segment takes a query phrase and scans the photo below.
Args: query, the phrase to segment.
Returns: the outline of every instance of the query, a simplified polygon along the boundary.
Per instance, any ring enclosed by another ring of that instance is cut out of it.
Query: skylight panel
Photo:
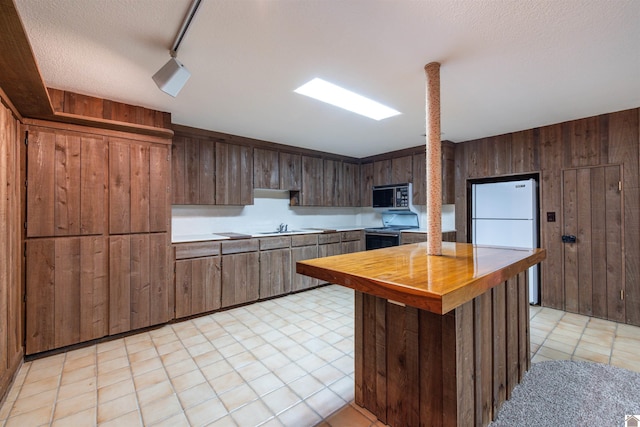
[[[401,114],[399,111],[365,97],[319,78],[315,78],[294,90],[295,92],[367,117],[378,121]]]

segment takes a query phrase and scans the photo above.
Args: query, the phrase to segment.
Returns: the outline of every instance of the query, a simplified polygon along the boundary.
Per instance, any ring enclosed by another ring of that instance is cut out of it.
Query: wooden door
[[[31,127],[29,131],[27,151],[27,237],[73,236],[99,234],[103,233],[104,225],[106,161],[106,146],[103,138],[91,135],[43,128]]]
[[[625,318],[624,291],[624,261],[622,233],[623,216],[622,170],[620,165],[589,167],[563,170],[562,202],[563,206],[563,235],[576,237],[575,243],[558,243],[563,245],[563,255],[565,291],[565,307],[567,311],[623,322]]]

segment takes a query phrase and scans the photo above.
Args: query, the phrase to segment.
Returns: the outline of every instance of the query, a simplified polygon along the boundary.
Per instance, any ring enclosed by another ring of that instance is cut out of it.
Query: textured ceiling
[[[560,0],[538,1],[492,0],[432,1],[380,0],[204,0],[177,54],[193,75],[175,100],[157,89],[150,77],[169,59],[169,50],[191,0],[15,0],[47,86],[171,112],[174,123],[358,157],[424,144],[425,63],[441,61],[442,127],[443,139],[458,142],[640,106],[640,0]],[[378,122],[297,95],[292,90],[314,77],[320,77],[373,98],[403,112],[398,116]]]

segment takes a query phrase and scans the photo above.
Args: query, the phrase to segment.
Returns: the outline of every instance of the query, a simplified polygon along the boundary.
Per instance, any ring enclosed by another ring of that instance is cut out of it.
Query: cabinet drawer
[[[258,251],[259,247],[259,239],[247,239],[245,240],[240,240],[222,241],[221,246],[222,254],[230,254],[248,252]]]
[[[415,243],[426,242],[427,240],[427,233],[406,233],[406,232],[401,234],[401,244],[411,244]]]
[[[354,230],[356,231],[351,231],[341,232],[341,237],[342,241],[347,241],[360,240],[363,236],[363,231],[361,230]]]
[[[220,241],[205,241],[207,242],[187,243],[174,245],[175,255],[175,260],[212,256],[220,255]]]
[[[309,234],[305,235],[295,235],[291,237],[291,246],[294,247],[307,246],[314,245],[318,243],[318,235],[314,234]]]
[[[280,236],[278,237],[268,237],[259,239],[259,246],[260,250],[269,250],[274,249],[289,248],[291,244],[291,236]]]
[[[334,233],[322,234],[318,236],[318,242],[319,244],[340,243],[341,239],[341,237],[340,233],[335,232],[337,233]]]

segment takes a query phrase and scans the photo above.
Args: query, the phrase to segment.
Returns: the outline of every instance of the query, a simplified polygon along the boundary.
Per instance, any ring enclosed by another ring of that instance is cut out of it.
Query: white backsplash
[[[382,225],[380,214],[371,208],[298,207],[289,207],[289,193],[285,191],[255,189],[254,194],[254,204],[245,206],[172,206],[172,235],[177,236],[229,232],[250,233],[275,230],[280,223],[288,224],[289,230],[320,227],[326,228],[351,226],[378,227]],[[455,222],[454,205],[443,205],[443,230],[455,229]],[[420,227],[426,227],[426,206],[416,206],[420,215]]]

